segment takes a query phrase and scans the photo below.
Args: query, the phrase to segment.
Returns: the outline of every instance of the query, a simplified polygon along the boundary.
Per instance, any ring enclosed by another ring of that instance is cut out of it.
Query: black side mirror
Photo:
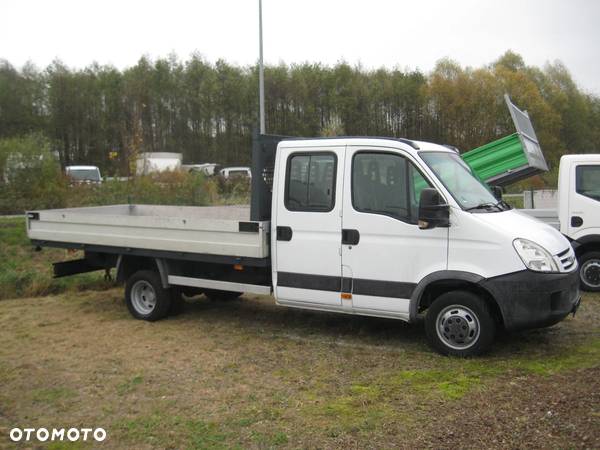
[[[500,201],[502,200],[503,192],[503,188],[500,186],[498,186],[494,185],[496,186],[491,186],[490,188],[496,200]]]
[[[440,194],[436,189],[430,188],[426,188],[421,191],[420,197],[419,210],[418,225],[420,229],[429,229],[437,227],[449,227],[449,205],[443,203]]]

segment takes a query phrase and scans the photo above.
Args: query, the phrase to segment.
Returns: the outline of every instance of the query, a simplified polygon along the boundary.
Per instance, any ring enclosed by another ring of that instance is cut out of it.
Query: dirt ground
[[[246,296],[231,302],[213,302],[201,297],[186,305],[185,313],[153,324],[131,319],[123,303],[121,288],[102,292],[67,293],[49,297],[0,301],[0,447],[10,448],[9,430],[14,427],[104,427],[109,437],[97,447],[106,448],[480,448],[600,448],[600,295],[586,295],[578,314],[551,328],[500,336],[492,351],[484,357],[464,360],[437,356],[426,346],[423,325],[408,325],[390,320],[309,312],[277,307],[269,297]],[[49,448],[67,448],[64,444],[53,443]]]

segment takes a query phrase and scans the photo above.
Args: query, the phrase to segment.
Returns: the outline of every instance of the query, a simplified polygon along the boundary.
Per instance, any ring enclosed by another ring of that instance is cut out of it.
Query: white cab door
[[[319,308],[336,308],[340,306],[341,276],[341,217],[345,152],[345,146],[329,146],[327,147],[289,148],[283,147],[278,150],[277,179],[284,182],[278,182],[275,199],[277,214],[275,235],[273,241],[275,248],[275,260],[273,278],[278,303]]]
[[[571,168],[570,181],[573,185],[569,187],[569,194],[568,236],[574,239],[577,239],[589,234],[596,234],[599,232],[600,216],[600,164],[591,162],[582,162],[574,164]]]
[[[419,229],[417,223],[418,205],[421,189],[432,186],[410,158],[396,149],[387,151],[380,148],[349,147],[346,154],[344,197],[344,205],[342,225],[342,264],[352,278],[343,280],[344,288],[352,293],[352,307],[357,313],[394,316],[407,319],[409,315],[409,300],[417,283],[428,274],[447,268],[447,250],[448,228]]]

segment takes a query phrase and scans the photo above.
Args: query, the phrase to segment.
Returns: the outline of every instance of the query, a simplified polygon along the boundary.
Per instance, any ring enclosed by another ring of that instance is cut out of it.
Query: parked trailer
[[[135,318],[153,321],[164,317],[181,303],[181,294],[203,293],[212,298],[234,298],[244,292],[273,295],[280,306],[399,319],[413,323],[424,315],[426,333],[431,347],[444,354],[465,356],[479,354],[490,346],[497,332],[552,325],[576,310],[580,302],[577,263],[569,242],[556,230],[497,201],[486,185],[477,179],[455,151],[439,145],[402,139],[374,138],[293,139],[263,135],[253,142],[252,208],[228,207],[179,207],[127,205],[28,212],[27,231],[34,245],[82,249],[84,258],[55,264],[56,277],[116,267],[117,280],[126,282],[125,302]]]

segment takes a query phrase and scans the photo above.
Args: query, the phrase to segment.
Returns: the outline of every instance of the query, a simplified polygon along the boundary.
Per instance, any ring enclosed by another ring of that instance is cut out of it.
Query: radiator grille
[[[573,270],[577,267],[577,263],[575,255],[573,248],[569,246],[569,247],[555,256],[555,260],[558,262],[559,268],[561,272],[569,272]]]

